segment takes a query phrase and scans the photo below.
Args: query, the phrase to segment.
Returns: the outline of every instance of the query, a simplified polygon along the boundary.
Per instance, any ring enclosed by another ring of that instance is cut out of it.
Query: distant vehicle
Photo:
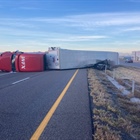
[[[44,55],[46,54],[42,53],[31,53],[15,52],[5,52],[0,55],[0,69],[1,71],[5,71],[10,72],[10,71],[25,72],[31,72],[44,71]]]
[[[133,59],[130,57],[124,57],[125,63],[133,63]]]

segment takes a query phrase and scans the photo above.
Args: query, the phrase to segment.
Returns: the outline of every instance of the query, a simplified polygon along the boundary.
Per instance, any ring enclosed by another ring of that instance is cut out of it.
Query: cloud
[[[126,13],[109,13],[91,14],[87,14],[77,15],[67,16],[56,18],[37,17],[35,18],[26,18],[22,19],[18,18],[12,19],[13,18],[5,19],[0,19],[2,22],[2,20],[16,22],[14,23],[19,22],[21,25],[21,21],[23,23],[32,23],[37,24],[35,23],[48,24],[58,24],[59,26],[76,27],[88,28],[99,27],[117,26],[130,25],[139,25],[140,23],[140,12],[131,12],[133,13],[128,12]]]
[[[17,47],[22,46],[39,47],[40,46],[45,49],[46,48],[45,44],[48,46],[58,46],[62,47],[69,46],[70,48],[78,46],[80,48],[87,46],[91,48],[95,45],[97,49],[104,49],[108,48],[109,51],[113,45],[113,49],[120,50],[123,48],[126,49],[125,46],[129,46],[129,48],[135,47],[136,48],[140,48],[137,42],[140,35],[139,30],[140,32],[140,12],[124,12],[122,13],[96,13],[76,15],[67,16],[51,18],[46,17],[24,18],[0,18],[0,37],[1,45],[3,41],[3,44],[5,47],[4,42],[5,40],[7,45],[7,39],[9,43],[14,43]],[[131,37],[131,31],[134,34]],[[119,42],[115,42],[116,39]],[[124,43],[128,41],[130,43]],[[36,42],[33,41],[36,40]]]
[[[87,35],[87,36],[72,36],[72,35],[68,37],[63,37],[63,38],[50,38],[49,40],[51,41],[59,41],[60,42],[94,41],[98,39],[104,39],[107,38],[107,36],[89,36]],[[71,36],[72,36],[72,37]]]
[[[125,32],[136,31],[140,31],[140,27],[136,27],[138,26],[134,27],[133,27],[125,29],[122,31]]]
[[[77,36],[77,38],[82,39],[97,39],[108,38],[105,36]]]
[[[116,13],[108,14],[110,13],[106,13],[102,14],[96,14],[82,15],[70,17],[71,18],[71,22],[75,23],[71,26],[80,26],[78,25],[85,27],[98,27],[115,26],[129,25],[134,24],[140,24],[140,13]]]
[[[136,24],[140,24],[140,12],[129,13],[129,12],[127,13],[108,13],[94,14],[90,14],[76,15],[57,18],[34,18],[30,19],[30,20],[38,22],[50,23],[57,24],[55,23],[62,24],[69,26],[78,26],[83,27],[87,26],[91,27],[96,26],[96,27],[105,26],[114,26]]]

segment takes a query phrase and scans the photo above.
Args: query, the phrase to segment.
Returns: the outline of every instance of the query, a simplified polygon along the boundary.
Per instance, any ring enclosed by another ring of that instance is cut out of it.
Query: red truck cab
[[[5,71],[12,71],[11,59],[13,54],[10,52],[5,52],[1,54],[0,57],[0,70]]]
[[[44,53],[29,53],[17,52],[11,53],[13,52],[6,52],[0,55],[0,70],[5,71],[7,71],[11,72],[9,71],[25,72],[31,72],[44,71],[45,55]]]
[[[16,71],[22,72],[29,71],[27,72],[37,71],[35,72],[39,71],[43,71],[44,69],[44,54],[40,53],[42,54],[34,54],[22,53],[24,54],[16,55],[15,62]]]

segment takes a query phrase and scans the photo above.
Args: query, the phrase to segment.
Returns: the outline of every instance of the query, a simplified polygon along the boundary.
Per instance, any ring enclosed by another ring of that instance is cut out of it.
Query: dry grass
[[[124,85],[126,89],[130,91],[132,91],[132,78],[135,82],[135,89],[134,96],[138,98],[140,98],[140,70],[138,69],[133,68],[117,67],[118,68],[114,68],[115,74],[115,78],[123,87]],[[107,71],[107,74],[112,77],[113,77],[113,71]],[[126,80],[127,79],[129,80]]]
[[[131,102],[129,100],[130,97],[125,97],[118,93],[121,92],[117,90],[108,80],[104,74],[100,71],[95,70],[91,69],[88,69],[88,78],[90,95],[92,96],[93,100],[93,119],[94,125],[93,123],[94,131],[94,140],[127,140],[136,139],[136,140],[140,139],[140,118],[139,114],[140,112],[140,108],[138,105]]]
[[[94,127],[96,132],[94,136],[94,140],[121,140],[121,138],[119,134],[114,131],[111,130],[109,126],[108,128],[108,125],[104,125],[96,124],[95,122]]]

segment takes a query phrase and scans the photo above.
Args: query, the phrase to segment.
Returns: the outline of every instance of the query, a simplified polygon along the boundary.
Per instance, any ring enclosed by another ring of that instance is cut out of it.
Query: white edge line
[[[10,73],[0,74],[0,76],[9,75],[7,74],[17,73],[15,72],[8,72]]]
[[[30,79],[30,77],[29,77],[22,79],[18,81],[12,83],[13,85],[24,81]]]

